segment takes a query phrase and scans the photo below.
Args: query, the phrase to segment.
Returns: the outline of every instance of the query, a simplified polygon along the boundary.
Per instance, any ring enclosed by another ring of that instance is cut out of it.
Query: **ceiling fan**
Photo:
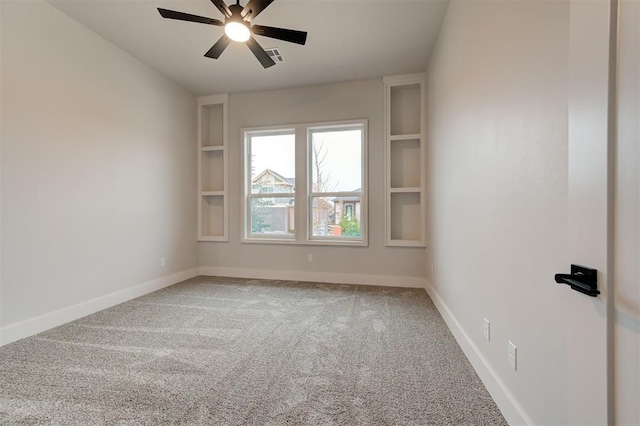
[[[217,26],[223,26],[225,32],[204,56],[216,59],[222,54],[231,41],[244,42],[260,62],[265,69],[276,64],[274,61],[260,45],[251,34],[264,36],[302,45],[306,43],[307,32],[259,25],[252,25],[252,20],[275,0],[250,0],[244,7],[240,5],[240,0],[236,0],[236,4],[227,5],[223,0],[210,0],[224,16],[224,22],[220,20],[162,8],[158,8],[159,13],[165,18],[199,23]]]

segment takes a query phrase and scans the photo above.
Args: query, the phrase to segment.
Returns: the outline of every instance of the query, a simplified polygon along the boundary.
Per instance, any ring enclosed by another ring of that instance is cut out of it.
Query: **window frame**
[[[353,120],[353,121],[334,123],[322,123],[306,127],[307,175],[307,206],[308,212],[312,212],[313,206],[313,199],[325,197],[329,198],[348,197],[352,197],[356,196],[360,198],[360,221],[361,237],[331,236],[313,236],[313,219],[312,214],[307,214],[307,241],[320,241],[324,242],[328,241],[340,244],[357,244],[367,240],[366,213],[364,198],[367,174],[366,166],[367,164],[366,160],[367,136],[366,130],[367,126],[365,121]],[[337,191],[313,192],[313,141],[311,136],[314,130],[323,130],[329,132],[343,130],[347,131],[356,130],[362,130],[361,139],[361,186],[359,192],[353,191]],[[354,204],[354,215],[356,209]]]
[[[282,193],[278,192],[268,193],[253,193],[252,188],[251,165],[251,148],[250,141],[252,136],[261,136],[294,135],[294,160],[297,141],[296,134],[296,129],[290,126],[281,126],[275,127],[271,126],[268,128],[242,129],[243,141],[243,184],[242,188],[243,210],[243,238],[248,240],[291,241],[296,239],[297,229],[294,228],[294,234],[285,233],[281,234],[253,234],[252,231],[250,209],[252,199],[265,198],[281,198],[294,199],[294,215],[297,202],[297,184],[293,193]]]
[[[241,169],[242,180],[240,197],[242,210],[241,235],[241,243],[276,244],[342,246],[368,246],[368,119],[355,119],[349,120],[308,123],[288,124],[254,127],[244,127],[240,129],[241,143]],[[312,236],[312,206],[313,198],[327,194],[332,197],[339,196],[353,196],[353,191],[337,191],[325,193],[312,193],[313,180],[312,173],[312,142],[310,137],[312,129],[326,129],[361,129],[361,171],[360,214],[361,237]],[[250,140],[252,135],[261,134],[289,134],[293,131],[295,135],[295,175],[296,181],[294,194],[288,193],[269,194],[269,196],[294,196],[294,234],[272,235],[251,234],[250,214],[249,210],[251,199],[257,196],[251,192],[251,159]]]

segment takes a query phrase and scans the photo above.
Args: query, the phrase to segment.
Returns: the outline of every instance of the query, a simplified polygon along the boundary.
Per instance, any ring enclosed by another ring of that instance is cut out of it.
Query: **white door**
[[[611,36],[612,28],[615,33],[616,13],[612,13],[612,7],[616,7],[616,0],[572,0],[570,12],[569,105],[568,149],[569,171],[569,259],[574,263],[598,270],[598,287],[601,293],[598,297],[592,297],[570,290],[567,309],[569,329],[568,342],[568,417],[570,424],[589,424],[602,425],[612,423],[612,414],[610,397],[612,372],[613,305],[612,288],[608,283],[612,269],[612,242],[613,228],[612,187],[613,181],[612,146],[615,103],[615,80],[615,54],[612,62],[610,57],[616,38]]]
[[[615,325],[614,337],[615,423],[619,425],[640,425],[640,159],[640,0],[619,0],[618,82],[615,202],[616,209],[615,224]]]

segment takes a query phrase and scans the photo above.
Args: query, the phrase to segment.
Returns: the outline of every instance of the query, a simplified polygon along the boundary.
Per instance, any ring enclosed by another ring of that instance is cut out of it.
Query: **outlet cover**
[[[488,319],[484,318],[483,323],[483,332],[484,336],[487,341],[490,341],[490,322]]]
[[[508,344],[508,361],[509,363],[516,372],[517,370],[517,347],[512,343],[514,342],[509,341]]]

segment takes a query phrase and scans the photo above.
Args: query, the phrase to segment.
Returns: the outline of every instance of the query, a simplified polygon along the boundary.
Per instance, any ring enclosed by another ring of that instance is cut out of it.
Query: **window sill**
[[[246,244],[286,245],[311,246],[322,246],[345,247],[368,247],[368,241],[344,240],[307,240],[303,241],[280,239],[258,238],[243,238],[240,243]]]

